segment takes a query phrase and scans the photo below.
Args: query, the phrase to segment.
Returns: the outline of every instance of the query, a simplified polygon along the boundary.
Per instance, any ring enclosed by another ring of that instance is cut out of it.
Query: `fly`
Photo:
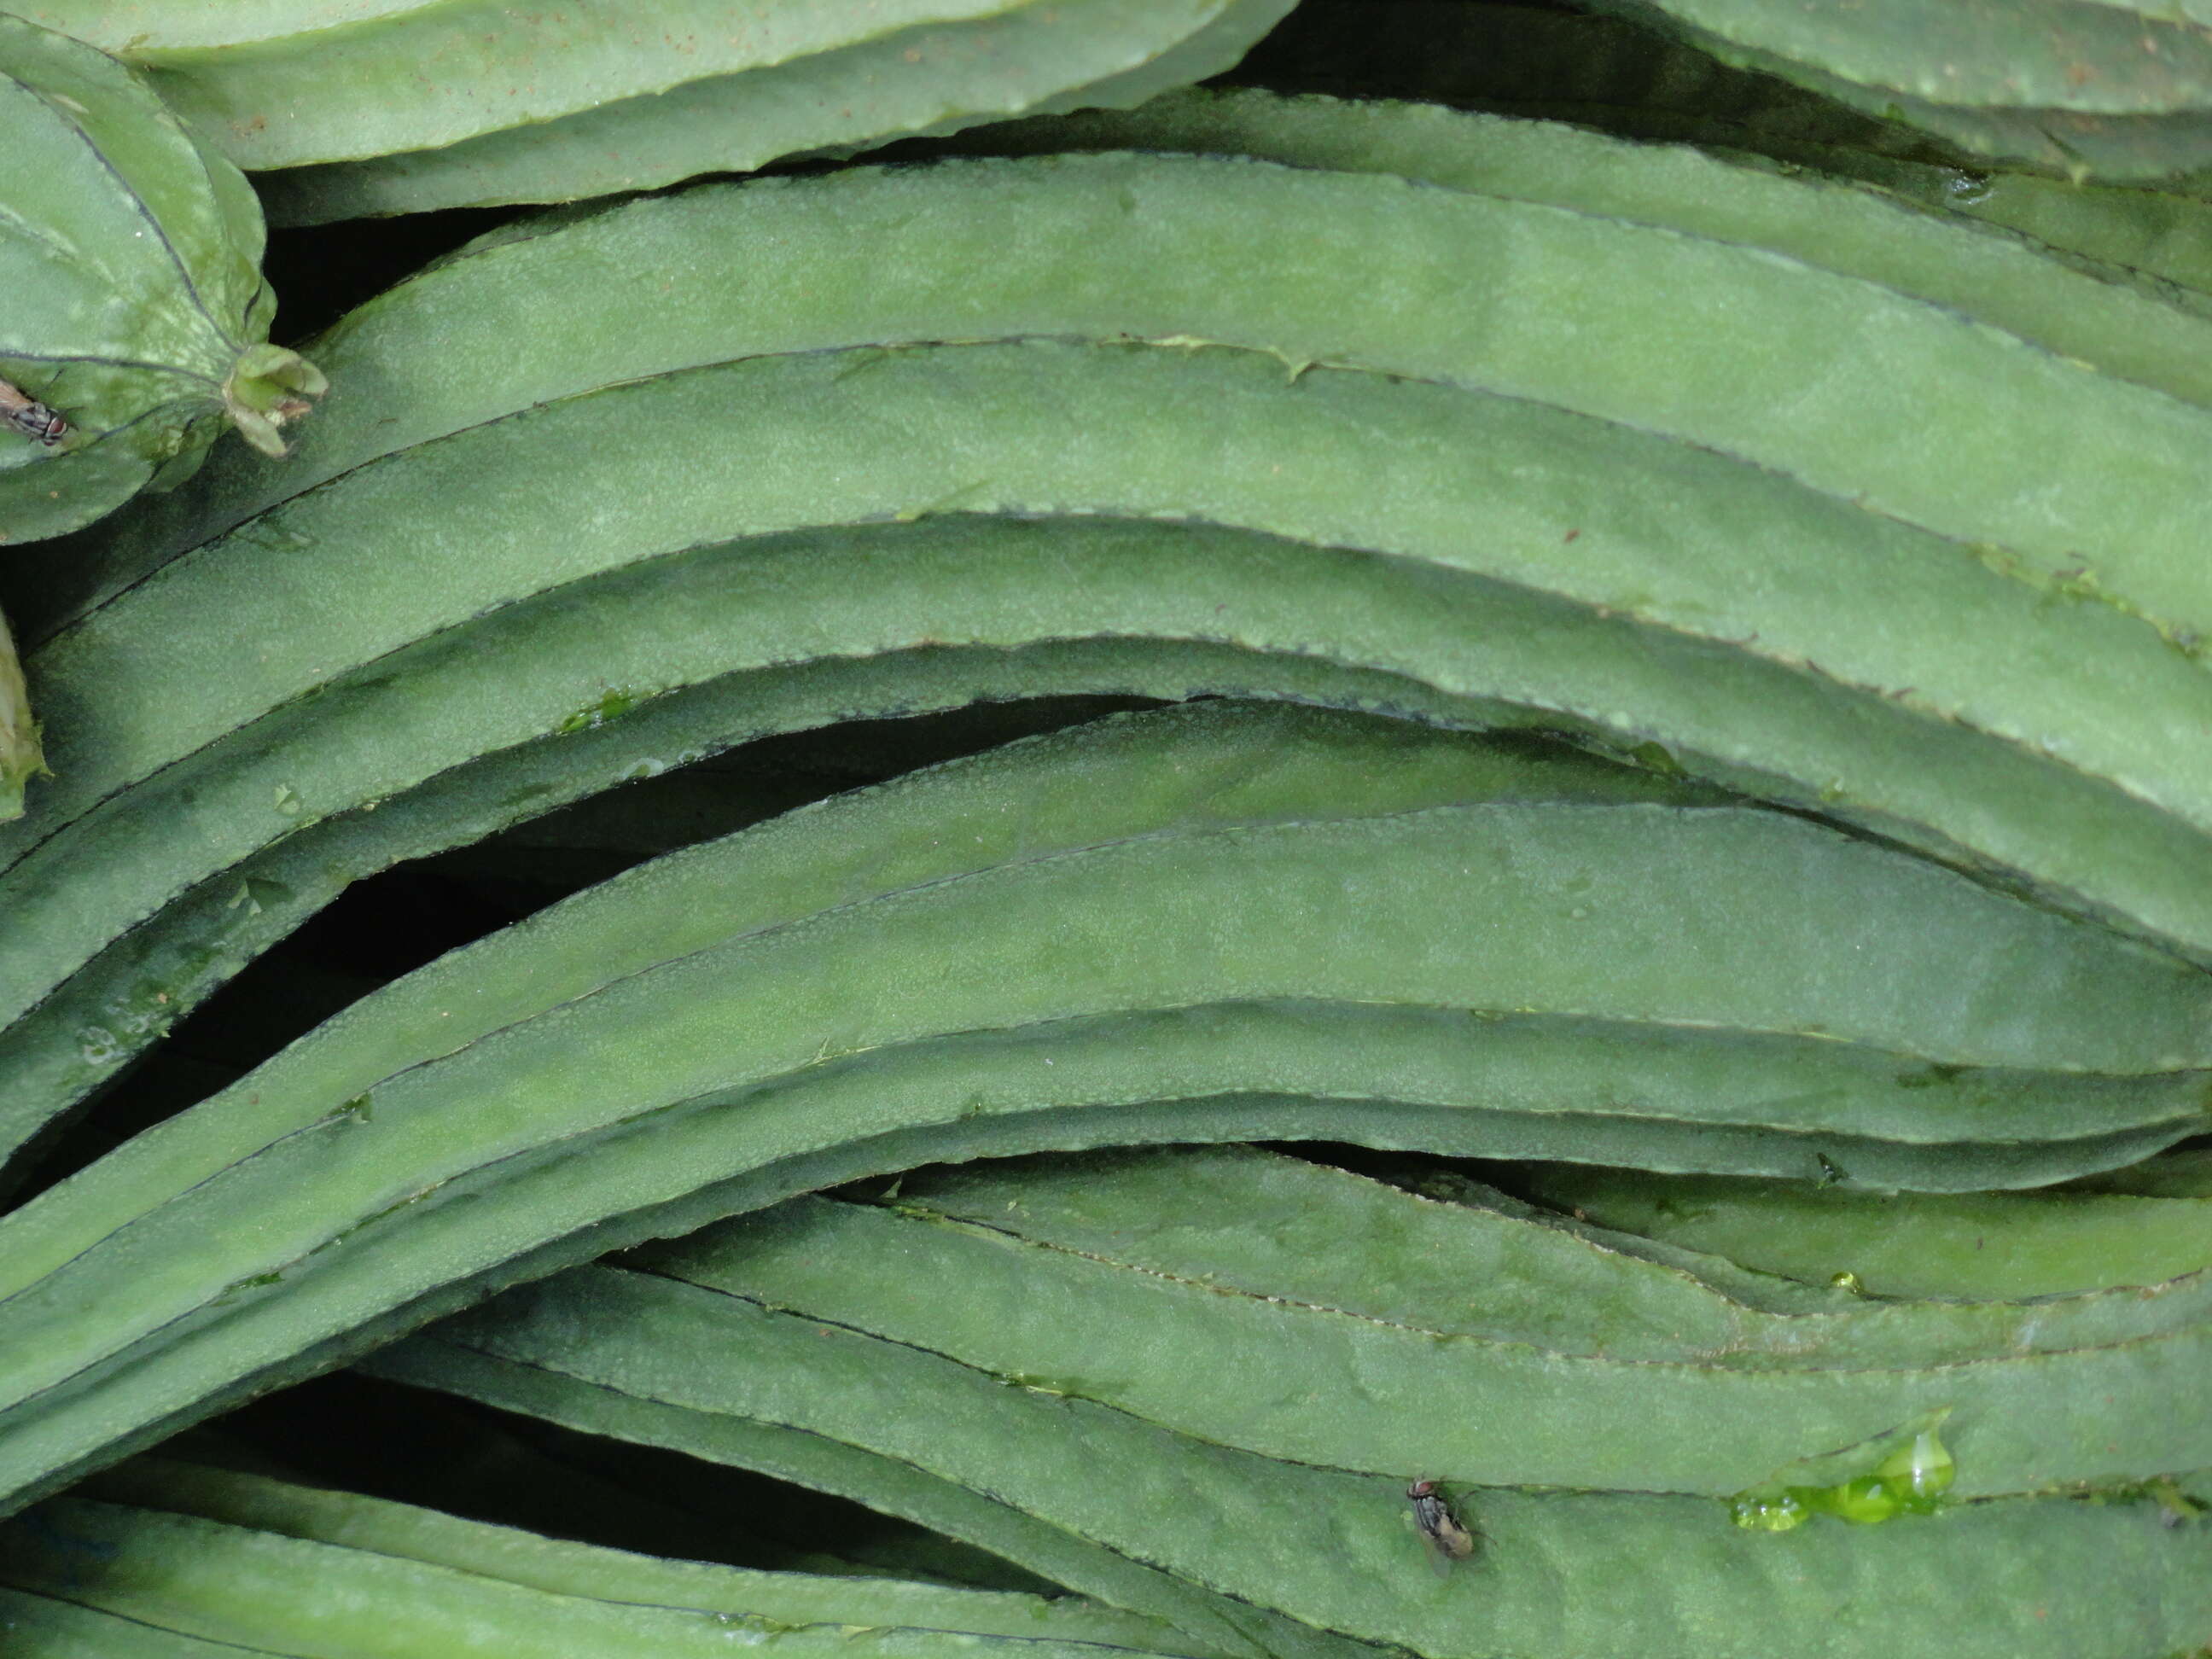
[[[0,380],[0,422],[48,447],[58,445],[70,429],[70,424],[61,415],[4,380]]]
[[[1440,1576],[1449,1571],[1452,1564],[1473,1554],[1475,1542],[1474,1534],[1456,1516],[1433,1480],[1416,1480],[1407,1487],[1407,1497],[1412,1506],[1414,1522],[1429,1547],[1432,1565]]]

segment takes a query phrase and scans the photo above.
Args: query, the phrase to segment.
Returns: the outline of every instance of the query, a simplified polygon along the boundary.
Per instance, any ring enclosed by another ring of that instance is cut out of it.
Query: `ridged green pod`
[[[1873,1296],[2015,1300],[2111,1288],[2155,1286],[2212,1268],[2212,1204],[2201,1198],[2062,1190],[1942,1194],[1850,1193],[1795,1183],[1545,1165],[1516,1178],[1530,1194],[1607,1226],[1730,1259],[1749,1268],[1820,1284],[1844,1282]]]
[[[591,1547],[403,1504],[185,1463],[147,1460],[0,1528],[0,1583],[24,1598],[0,1597],[0,1623],[11,1659],[57,1659],[86,1651],[69,1639],[118,1643],[94,1651],[124,1653],[133,1626],[222,1650],[325,1659],[416,1659],[472,1650],[513,1659],[684,1659],[773,1641],[779,1651],[877,1655],[877,1659],[1104,1659],[1119,1652],[1222,1659],[1166,1624],[1075,1597],[1054,1600],[882,1579],[760,1571]],[[377,1609],[373,1639],[362,1620],[370,1605]]]
[[[1137,1140],[1307,1138],[1507,1156],[1577,1157],[1601,1135],[1630,1163],[1711,1136],[1754,1156],[1719,1166],[1815,1175],[1829,1130],[1945,1182],[2057,1117],[2063,1134],[2144,1126],[2153,1151],[2199,1121],[2197,1073],[2084,1078],[2083,1066],[2142,1073],[2206,1047],[2207,975],[1819,823],[1749,807],[1641,799],[1613,773],[1534,763],[1397,721],[1210,705],[1109,722],[829,803],[640,868],[388,986],[202,1105],[149,1131],[0,1219],[0,1491],[45,1492],[247,1393],[329,1367],[501,1285],[836,1182],[950,1158]],[[1943,1145],[1967,1127],[1999,1144]]]
[[[1227,70],[1288,10],[1291,0],[762,0],[735,9],[722,0],[589,0],[539,11],[480,0],[271,0],[210,11],[192,0],[38,0],[25,14],[143,65],[162,95],[221,152],[249,171],[283,170],[270,197],[276,222],[293,223],[492,203],[558,201],[663,185],[704,172],[750,170],[788,155],[850,149],[1038,109],[1126,105]]]
[[[565,1583],[549,1588],[359,1546],[283,1534],[157,1510],[69,1497],[0,1528],[0,1584],[36,1600],[0,1599],[0,1631],[8,1633],[10,1659],[58,1659],[133,1651],[104,1643],[153,1631],[169,1636],[173,1656],[215,1652],[306,1659],[416,1659],[474,1651],[514,1659],[721,1659],[735,1648],[774,1643],[777,1653],[825,1659],[1099,1659],[1115,1654],[1206,1654],[1206,1649],[1153,1622],[1099,1607],[1089,1620],[1060,1616],[1053,1603],[1037,1603],[1030,1630],[976,1632],[935,1623],[904,1627],[866,1617],[866,1597],[842,1618],[831,1607],[817,1622],[798,1623],[717,1601],[744,1593],[730,1570],[682,1571],[690,1563],[628,1563],[630,1595],[595,1595]],[[1001,1601],[978,1592],[939,1591],[915,1610],[957,1619],[961,1600]],[[1138,1646],[1127,1637],[1157,1630],[1160,1646]],[[1006,1610],[991,1607],[972,1622],[1009,1622]],[[598,1563],[571,1561],[556,1564],[585,1571]]]
[[[1560,325],[1559,272],[1607,246],[1624,274],[1690,255],[1746,279],[1731,329],[1769,284],[1778,362],[1802,353],[1790,287],[1860,307],[1854,337],[1943,345],[1916,403],[1875,373],[1832,411],[1838,433],[1880,401],[1899,444],[1935,397],[2011,477],[1923,479],[1928,499],[2031,510],[2051,481],[2021,459],[2082,440],[2093,392],[2127,413],[2125,447],[2202,446],[2206,408],[2080,366],[2156,316],[2173,344],[2133,366],[2180,389],[2204,355],[2204,323],[1967,227],[1678,154],[1620,173],[1620,148],[1554,127],[1255,97],[1182,100],[1300,166],[1118,155],[945,164],[649,198],[539,234],[491,240],[358,312],[327,343],[354,387],[282,469],[244,453],[82,541],[15,590],[61,733],[41,833],[0,836],[21,975],[1,992],[11,1142],[112,1068],[343,879],[648,769],[788,725],[1047,690],[1292,696],[1470,725],[1533,722],[1583,734],[1866,827],[2212,956],[2212,802],[2200,763],[2212,677],[2069,566],[2063,584],[1650,430],[1707,349],[1622,307],[1606,423],[1458,385],[1494,372],[1456,319],[1528,290],[1526,342]],[[2110,544],[2161,584],[2202,583],[2179,544],[2188,492],[2149,479],[2130,504],[2177,544],[2158,560],[2132,535]],[[954,695],[937,657],[892,694],[890,653],[1007,648]],[[841,342],[931,338],[987,328],[1097,340],[820,352]],[[2008,365],[2047,381],[2040,396],[1990,412],[1989,376]],[[1019,672],[1085,640],[1097,682]],[[1606,216],[1631,197],[1685,216],[1686,235]],[[607,270],[686,295],[683,307],[638,313]],[[2049,329],[2057,350],[1960,320],[1966,307]],[[1758,441],[1772,454],[1803,390],[1790,369]],[[1693,422],[1737,419],[1748,352]],[[595,726],[592,758],[532,756],[531,743]],[[1302,246],[1300,282],[1249,283],[1288,237]],[[1363,301],[1387,276],[1433,298],[1386,316]],[[1312,164],[1390,170],[1423,161],[1441,191]],[[520,356],[506,345],[520,319],[557,344]],[[2060,544],[2082,551],[2103,507],[2086,503]],[[1109,133],[1172,127],[1150,116],[1067,125]],[[896,282],[848,267],[863,235]],[[1502,258],[1495,227],[1520,223],[1527,259]],[[1326,353],[1389,374],[1293,366]],[[1852,461],[1862,483],[1893,471],[1879,453]],[[266,641],[250,663],[233,648],[240,625]],[[836,678],[854,701],[799,704]]]
[[[264,234],[259,206],[237,169],[205,149],[129,69],[91,47],[8,14],[0,19],[0,291],[8,296],[0,331],[0,544],[55,537],[106,514],[147,486],[173,484],[191,471],[226,423],[266,454],[283,453],[277,428],[324,388],[323,378],[295,352],[267,343],[275,299],[258,272]]]
[[[2212,203],[2185,178],[2165,188],[2095,185],[2005,169],[1917,129],[1857,110],[1771,75],[1734,67],[1627,17],[1571,13],[1483,0],[1309,0],[1239,68],[1238,77],[1271,87],[1368,99],[1401,98],[1576,123],[1631,138],[1763,156],[1780,165],[1873,185],[1943,213],[2008,227],[2053,246],[2206,292],[2212,291]]]
[[[1406,1509],[1406,1482],[1428,1468],[1366,1475],[1267,1458],[1170,1431],[1054,1389],[1054,1378],[1009,1379],[921,1350],[656,1276],[598,1264],[523,1289],[373,1356],[371,1374],[826,1488],[967,1537],[1090,1594],[1168,1618],[1206,1638],[1238,1620],[1261,1651],[1310,1656],[1333,1632],[1443,1659],[1549,1655],[1555,1659],[1765,1659],[1779,1651],[1850,1659],[1943,1654],[1956,1659],[2166,1659],[2212,1624],[2212,1529],[2166,1523],[2158,1504],[2033,1497],[1969,1503],[1935,1517],[1856,1528],[1825,1521],[1780,1534],[1732,1525],[1728,1504],[1710,1498],[1452,1486],[1446,1493],[1478,1539],[1474,1553],[1442,1581],[1430,1574]],[[1181,1344],[1175,1358],[1187,1373],[1224,1364],[1221,1354]],[[1249,1370],[1241,1376],[1261,1393],[1277,1379]],[[1515,1433],[1510,1416],[1490,1426],[1502,1442]]]
[[[1844,1288],[1783,1284],[1690,1249],[1664,1249],[1553,1217],[1470,1184],[1456,1202],[1439,1202],[1342,1172],[1250,1149],[1175,1147],[922,1171],[872,1204],[806,1197],[623,1257],[625,1266],[923,1351],[1060,1396],[1085,1398],[1199,1438],[1300,1463],[1386,1474],[1409,1468],[1470,1484],[1689,1492],[1724,1499],[1810,1459],[1833,1466],[1814,1486],[1871,1473],[1901,1430],[1940,1420],[1957,1498],[2140,1481],[2212,1459],[2212,1421],[2187,1384],[2212,1353],[2212,1273],[2184,1272],[2156,1289],[1976,1302],[1863,1299]],[[1956,1207],[1974,1199],[1916,1196],[1902,1206]]]
[[[1725,62],[1781,76],[1869,114],[1906,122],[1973,153],[2070,176],[2142,180],[2161,179],[2212,163],[2212,27],[2177,9],[2138,12],[2095,0],[1863,0],[1848,7],[1769,3],[1769,0],[1606,0],[1601,9],[1662,24]]]
[[[287,226],[463,206],[558,201],[663,185],[702,173],[751,170],[791,155],[842,154],[899,137],[941,133],[1019,112],[1125,106],[1227,70],[1288,7],[1286,0],[1065,0],[904,29],[881,39],[784,63],[703,78],[656,94],[621,98],[537,125],[494,131],[440,148],[278,170],[258,180],[273,222]]]

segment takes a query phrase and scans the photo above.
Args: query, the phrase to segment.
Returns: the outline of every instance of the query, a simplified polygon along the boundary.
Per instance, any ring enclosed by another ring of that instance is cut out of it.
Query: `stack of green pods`
[[[216,15],[155,2],[41,20],[103,29],[295,219],[597,191],[908,135],[901,151],[507,218],[299,344],[334,389],[286,455],[245,447],[0,570],[51,767],[0,853],[0,1650],[43,1659],[708,1654],[768,1643],[919,1659],[1112,1648],[1192,1659],[2174,1658],[2212,1642],[2212,588],[2201,505],[2212,442],[2212,292],[2182,187],[1945,199],[1958,155],[1740,70],[1571,83],[1379,39],[1331,66],[1321,42],[1418,3],[1320,6],[1210,87],[1282,9],[1238,4],[745,9],[564,7],[489,32],[475,0],[262,0]],[[496,916],[400,963],[346,944],[363,892],[429,878]],[[884,96],[804,125],[842,64]],[[800,1536],[804,1488],[853,1534]]]

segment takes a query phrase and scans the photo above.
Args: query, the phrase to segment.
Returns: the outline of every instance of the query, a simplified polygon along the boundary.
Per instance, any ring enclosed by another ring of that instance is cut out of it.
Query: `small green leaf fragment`
[[[1782,1532],[1794,1529],[1809,1518],[1811,1511],[1799,1498],[1787,1489],[1755,1489],[1729,1500],[1730,1518],[1736,1526],[1747,1529]]]
[[[1892,1494],[1906,1505],[1926,1505],[1911,1512],[1928,1512],[1955,1479],[1955,1462],[1933,1429],[1917,1433],[1909,1443],[1892,1454],[1876,1468],[1875,1474]]]
[[[1913,1429],[1897,1441],[1871,1472],[1828,1485],[1787,1484],[1772,1479],[1730,1499],[1731,1519],[1740,1527],[1772,1531],[1789,1530],[1814,1514],[1825,1514],[1859,1525],[1878,1524],[1901,1514],[1931,1516],[1942,1507],[1942,1495],[1955,1480],[1955,1462],[1930,1424]]]

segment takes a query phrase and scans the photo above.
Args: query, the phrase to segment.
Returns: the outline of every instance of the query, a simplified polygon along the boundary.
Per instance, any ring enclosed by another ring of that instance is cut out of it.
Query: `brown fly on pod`
[[[1433,1480],[1416,1480],[1407,1486],[1406,1495],[1412,1506],[1414,1523],[1427,1544],[1433,1570],[1440,1576],[1449,1572],[1452,1565],[1473,1554],[1475,1540],[1474,1534],[1459,1520]]]
[[[58,444],[70,429],[69,423],[61,415],[4,380],[0,380],[0,422],[50,447]]]

